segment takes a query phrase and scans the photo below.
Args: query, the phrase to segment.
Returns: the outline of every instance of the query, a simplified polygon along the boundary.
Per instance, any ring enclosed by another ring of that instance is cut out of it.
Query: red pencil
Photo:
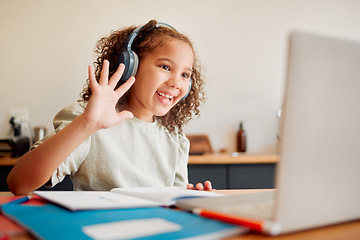
[[[274,222],[270,220],[259,220],[230,214],[217,211],[210,210],[198,208],[196,208],[191,211],[196,214],[204,217],[213,219],[229,223],[243,226],[248,228],[251,230],[262,233],[268,234],[274,236],[279,234],[281,229],[279,224]]]

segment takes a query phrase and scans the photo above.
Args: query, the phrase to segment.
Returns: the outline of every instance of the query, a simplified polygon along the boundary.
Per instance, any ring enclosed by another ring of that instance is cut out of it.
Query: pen
[[[280,233],[280,225],[269,220],[258,220],[250,218],[242,217],[217,211],[210,210],[198,208],[196,208],[192,210],[193,213],[204,217],[213,219],[225,222],[243,226],[249,228],[249,229],[257,232],[269,234],[274,236]]]

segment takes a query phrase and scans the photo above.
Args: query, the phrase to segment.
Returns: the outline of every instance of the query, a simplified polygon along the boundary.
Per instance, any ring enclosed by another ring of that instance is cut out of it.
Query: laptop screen
[[[303,33],[295,33],[290,36],[285,97],[280,128],[280,135],[281,147],[276,179],[276,188],[278,188],[278,209],[276,219],[281,222],[285,230],[293,230],[338,222],[346,220],[360,218],[360,155],[360,44],[356,42]]]

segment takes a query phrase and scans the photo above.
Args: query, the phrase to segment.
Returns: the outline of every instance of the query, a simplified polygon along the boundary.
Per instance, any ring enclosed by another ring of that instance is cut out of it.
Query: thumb
[[[132,118],[135,116],[129,111],[122,111],[118,113],[118,117],[120,121],[121,121]]]

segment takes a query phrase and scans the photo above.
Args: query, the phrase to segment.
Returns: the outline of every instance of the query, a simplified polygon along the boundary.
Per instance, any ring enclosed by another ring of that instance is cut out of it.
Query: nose
[[[167,85],[171,87],[174,87],[176,89],[180,89],[181,87],[181,79],[180,79],[176,77],[172,77],[167,81]]]

